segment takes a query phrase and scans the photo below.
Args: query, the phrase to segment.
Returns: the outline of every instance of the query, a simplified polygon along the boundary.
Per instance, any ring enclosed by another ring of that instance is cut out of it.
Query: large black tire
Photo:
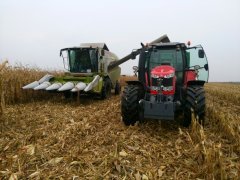
[[[116,80],[115,91],[115,95],[119,95],[121,91],[121,86],[119,82],[117,81]]]
[[[124,90],[122,95],[121,102],[121,112],[123,121],[126,126],[133,125],[139,120],[140,112],[139,101],[142,97],[143,95],[142,90],[139,86],[135,85],[127,85]]]
[[[201,86],[191,86],[187,88],[186,93],[185,105],[184,109],[184,113],[183,126],[187,127],[191,124],[192,118],[192,111],[202,125],[204,125],[205,111],[205,92],[203,87]]]
[[[103,85],[101,95],[101,99],[106,99],[110,97],[111,95],[111,80],[109,78],[105,78],[103,82]]]

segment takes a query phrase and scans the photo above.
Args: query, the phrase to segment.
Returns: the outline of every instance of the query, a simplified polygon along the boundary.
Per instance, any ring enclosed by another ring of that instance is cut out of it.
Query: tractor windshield
[[[208,78],[209,74],[208,65],[207,57],[206,56],[201,45],[198,46],[187,48],[186,52],[187,60],[187,66],[188,68],[196,71],[197,72],[197,76],[198,80],[202,80],[206,82],[208,82]]]
[[[149,63],[150,70],[155,67],[161,65],[169,65],[173,67],[178,71],[182,70],[183,66],[182,61],[182,56],[181,51],[177,51],[176,49],[158,49],[160,50],[155,50],[151,52],[150,59],[150,65]]]
[[[96,72],[98,71],[98,67],[97,54],[95,49],[71,49],[69,50],[68,50],[69,68],[70,72],[79,73],[87,73]]]
[[[146,63],[149,63],[149,71],[150,73],[152,69],[157,66],[164,65],[169,65],[175,68],[176,72],[175,71],[177,78],[177,82],[179,82],[179,83],[183,81],[183,65],[182,52],[174,47],[175,48],[172,48],[156,49],[150,52],[149,61],[146,61]]]

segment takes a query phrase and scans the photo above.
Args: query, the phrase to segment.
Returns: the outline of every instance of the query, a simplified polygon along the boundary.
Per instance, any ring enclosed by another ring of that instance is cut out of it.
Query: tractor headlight
[[[173,90],[173,86],[169,86],[167,87],[163,87],[163,91],[172,91]]]
[[[164,78],[171,78],[175,76],[175,73],[170,73],[172,74],[165,75]]]
[[[159,91],[161,88],[162,87],[155,86],[151,86],[151,90],[155,91]]]
[[[159,76],[154,74],[151,74],[151,77],[154,78],[159,78]]]

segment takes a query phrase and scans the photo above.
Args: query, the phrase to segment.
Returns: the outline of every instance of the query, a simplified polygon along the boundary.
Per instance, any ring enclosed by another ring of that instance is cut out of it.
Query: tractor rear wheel
[[[189,86],[186,91],[186,95],[184,111],[184,115],[183,126],[188,127],[191,123],[192,119],[194,116],[192,116],[192,114],[193,112],[196,118],[197,118],[200,124],[204,125],[205,111],[205,92],[203,87],[201,86]]]
[[[135,85],[127,85],[124,90],[122,95],[121,102],[121,112],[123,121],[126,126],[133,125],[139,120],[140,113],[139,100],[141,99],[142,93],[141,89],[139,86]]]
[[[106,99],[110,97],[111,95],[111,80],[109,78],[105,78],[103,82],[103,85],[101,95],[101,99]]]

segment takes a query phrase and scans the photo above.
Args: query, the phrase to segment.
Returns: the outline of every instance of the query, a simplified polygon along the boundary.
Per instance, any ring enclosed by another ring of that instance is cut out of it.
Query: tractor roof
[[[169,42],[165,43],[155,43],[150,45],[153,46],[159,46],[163,47],[164,46],[173,46],[182,45],[186,45],[184,43],[174,42]]]
[[[80,46],[80,48],[91,48],[89,47],[96,48],[101,48],[105,50],[109,51],[109,50],[106,44],[104,43],[81,43]]]

